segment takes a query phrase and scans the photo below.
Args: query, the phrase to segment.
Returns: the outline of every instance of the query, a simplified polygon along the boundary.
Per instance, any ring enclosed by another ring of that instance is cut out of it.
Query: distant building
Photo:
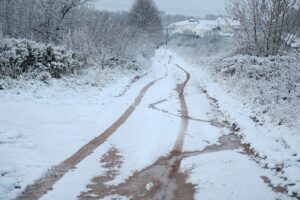
[[[236,21],[223,18],[219,18],[216,20],[196,20],[192,19],[174,23],[170,25],[169,26],[170,34],[173,35],[181,35],[193,37],[198,38],[203,38],[209,36],[231,37],[236,31],[240,30],[240,26],[239,22]]]

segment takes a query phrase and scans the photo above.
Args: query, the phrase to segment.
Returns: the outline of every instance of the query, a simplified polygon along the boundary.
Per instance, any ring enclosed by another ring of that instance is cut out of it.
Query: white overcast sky
[[[201,16],[212,13],[215,14],[224,14],[225,10],[225,1],[227,0],[155,0],[156,3],[160,10],[162,10],[170,14],[182,14],[196,16]],[[134,0],[96,0],[95,4],[96,8],[108,10],[112,11],[129,10]]]

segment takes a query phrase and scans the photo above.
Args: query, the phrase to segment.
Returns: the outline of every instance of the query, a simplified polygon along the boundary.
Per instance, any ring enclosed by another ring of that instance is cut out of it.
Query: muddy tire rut
[[[186,74],[186,78],[183,84],[181,84],[177,85],[177,89],[179,97],[181,110],[181,116],[183,116],[181,119],[181,126],[179,136],[173,149],[174,153],[175,152],[181,153],[183,148],[185,137],[186,132],[189,124],[189,120],[188,118],[189,114],[187,104],[185,98],[185,89],[190,79],[190,75],[186,70],[182,68],[178,65],[176,65],[178,68]]]
[[[195,186],[186,181],[188,174],[179,171],[182,159],[187,155],[182,152],[184,140],[189,123],[188,115],[188,109],[185,97],[185,89],[190,79],[190,74],[178,65],[175,65],[186,74],[186,78],[183,83],[177,85],[177,90],[180,102],[181,111],[181,124],[179,134],[176,142],[171,152],[168,156],[161,158],[152,165],[140,172],[137,172],[124,183],[117,186],[108,186],[104,183],[107,178],[107,175],[98,177],[94,179],[92,184],[88,186],[89,192],[80,194],[80,199],[92,199],[91,194],[97,198],[102,198],[113,195],[119,195],[128,197],[132,199],[159,200],[190,200],[194,199]],[[116,177],[112,177],[113,180]],[[159,103],[164,101],[160,101]]]
[[[193,200],[196,189],[196,186],[187,182],[189,171],[181,172],[180,168],[182,160],[188,157],[210,153],[241,148],[242,146],[240,139],[233,133],[236,131],[236,127],[224,122],[216,122],[212,120],[198,120],[190,117],[185,97],[185,89],[190,79],[190,74],[178,65],[175,66],[185,73],[186,77],[184,83],[176,85],[181,108],[179,117],[181,118],[181,124],[177,140],[171,152],[166,156],[160,158],[152,165],[139,172],[135,173],[122,184],[115,186],[104,184],[110,180],[114,180],[117,175],[112,177],[109,175],[110,170],[115,168],[108,169],[108,173],[102,176],[94,178],[88,188],[88,192],[81,194],[79,198],[83,200],[92,199],[97,199],[115,195],[124,196],[136,200],[144,199],[145,200]],[[183,148],[185,137],[189,123],[189,120],[193,120],[201,122],[209,123],[213,126],[221,128],[227,127],[231,131],[231,135],[225,135],[220,138],[219,143],[220,144],[207,146],[206,148],[201,151],[189,152],[183,152]],[[171,114],[170,112],[157,109],[155,106],[168,100],[165,99],[149,105],[149,108],[161,111],[167,114]]]

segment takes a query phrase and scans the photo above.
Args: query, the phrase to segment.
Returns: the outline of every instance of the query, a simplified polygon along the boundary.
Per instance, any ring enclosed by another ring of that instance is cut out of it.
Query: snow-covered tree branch
[[[240,35],[242,40],[241,40],[244,50],[249,53],[261,56],[261,55],[266,56],[279,54],[288,48],[295,38],[300,29],[300,11],[299,2],[294,0],[231,0],[228,7],[228,11],[230,16],[240,21],[242,28]]]

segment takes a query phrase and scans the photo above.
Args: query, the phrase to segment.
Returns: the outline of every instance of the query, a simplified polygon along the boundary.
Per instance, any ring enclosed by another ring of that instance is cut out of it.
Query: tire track
[[[184,95],[185,88],[190,79],[190,74],[178,65],[176,65],[181,71],[185,72],[186,76],[184,83],[177,85],[177,89],[180,101],[181,113],[182,116],[181,121],[181,126],[178,138],[175,145],[168,156],[160,158],[152,165],[139,172],[134,173],[126,182],[116,186],[106,186],[101,181],[104,177],[97,177],[98,181],[94,182],[89,186],[90,192],[81,194],[80,199],[84,200],[87,199],[91,199],[89,195],[97,195],[95,199],[104,198],[113,195],[118,195],[125,196],[131,199],[136,200],[144,199],[147,200],[183,200],[181,199],[190,200],[194,199],[195,186],[186,182],[187,174],[179,171],[181,162],[185,155],[182,151],[185,136],[189,121],[187,105]],[[171,61],[171,56],[169,61]]]
[[[188,116],[181,116],[183,115],[173,113],[167,110],[158,108],[157,105],[161,104],[168,101],[167,99],[163,99],[149,105],[149,109],[150,108],[157,111],[162,112],[169,115],[181,118],[186,118],[190,120],[205,123],[207,123],[218,128],[222,128],[227,126],[222,122],[218,122],[217,120],[209,120],[199,119],[194,117]]]
[[[74,154],[70,157],[58,165],[52,168],[48,171],[46,175],[40,178],[31,185],[27,186],[20,196],[17,197],[16,200],[37,200],[47,193],[50,190],[52,190],[53,185],[65,175],[69,171],[74,168],[78,164],[85,158],[92,153],[97,148],[107,140],[117,130],[121,127],[132,114],[135,110],[137,106],[139,106],[144,97],[147,92],[154,84],[168,76],[168,70],[165,66],[166,73],[162,77],[150,82],[141,90],[139,94],[134,101],[121,116],[121,117],[102,133],[98,136],[82,147]]]
[[[182,151],[185,138],[185,136],[189,123],[189,118],[188,120],[189,114],[187,104],[185,98],[184,91],[190,79],[190,74],[184,69],[178,65],[176,63],[177,68],[178,68],[186,74],[186,79],[184,83],[182,84],[177,85],[177,90],[179,94],[180,105],[181,109],[181,117],[182,115],[181,122],[181,126],[179,134],[179,136],[173,149],[174,152],[181,153]]]
[[[152,165],[139,172],[134,173],[126,182],[116,186],[106,185],[103,180],[110,178],[111,181],[115,178],[109,174],[103,177],[97,177],[93,183],[88,187],[90,192],[81,194],[80,199],[95,199],[104,198],[113,195],[120,195],[134,200],[138,200],[142,199],[147,200],[183,200],[181,199],[190,200],[194,199],[194,196],[197,186],[187,182],[188,171],[184,172],[180,172],[181,161],[188,157],[230,150],[239,150],[239,152],[253,158],[258,157],[250,147],[250,145],[242,143],[242,137],[237,135],[237,132],[241,129],[234,123],[232,124],[226,120],[219,122],[190,118],[184,95],[184,91],[190,79],[190,74],[178,65],[175,65],[186,74],[186,79],[184,83],[177,85],[177,89],[180,101],[181,112],[180,116],[164,110],[157,109],[155,106],[168,100],[164,99],[149,105],[150,108],[175,116],[181,117],[181,126],[178,138],[172,152],[167,156],[160,158]],[[189,120],[194,120],[202,122],[207,122],[214,126],[221,128],[227,127],[230,131],[230,135],[224,135],[219,138],[219,144],[213,144],[206,147],[202,151],[187,152],[183,152],[183,146],[187,128],[189,124]],[[267,177],[261,177],[274,191],[283,193],[285,192],[285,188],[278,186],[274,186]],[[209,96],[207,96],[220,115],[225,116],[219,109],[217,100]],[[172,57],[170,55],[169,65]],[[111,170],[116,169],[113,166]]]

